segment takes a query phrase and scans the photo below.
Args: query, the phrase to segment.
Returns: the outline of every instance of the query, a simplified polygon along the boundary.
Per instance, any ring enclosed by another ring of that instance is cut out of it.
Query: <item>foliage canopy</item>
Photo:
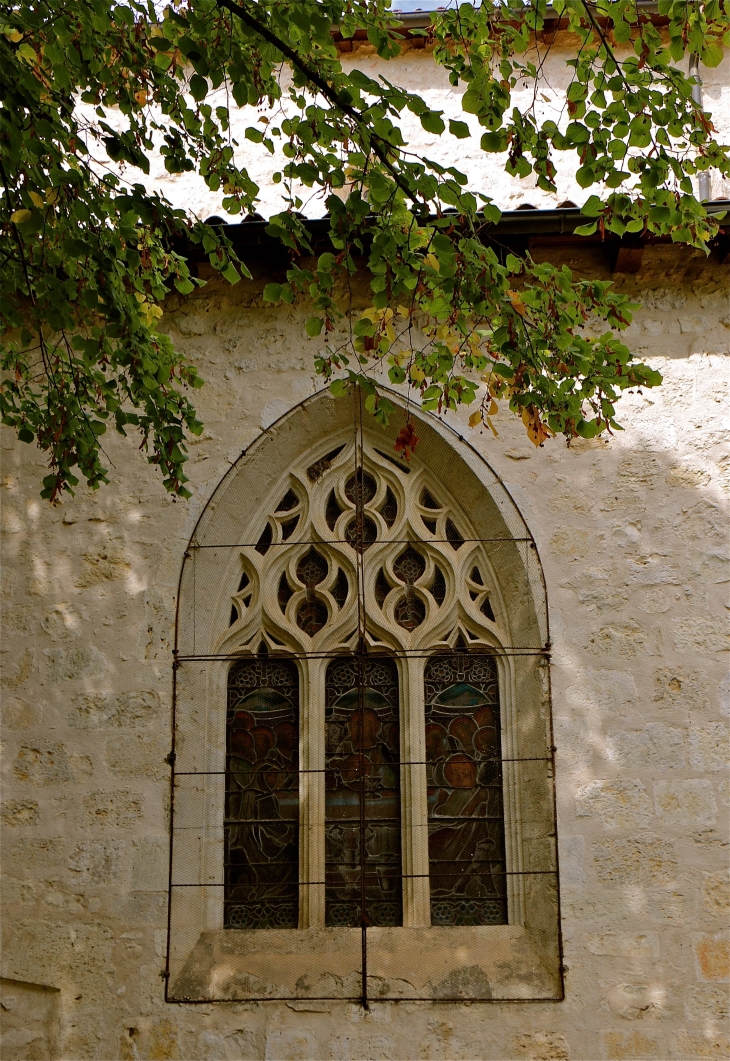
[[[142,181],[156,152],[170,173],[196,172],[233,216],[255,212],[260,193],[246,166],[250,151],[281,152],[281,208],[268,227],[292,253],[286,284],[267,284],[264,298],[289,303],[304,296],[315,306],[305,331],[321,341],[314,363],[336,393],[359,380],[372,413],[387,419],[389,403],[372,382],[372,369],[385,362],[393,383],[410,382],[430,410],[476,402],[470,423],[488,422],[502,401],[519,415],[536,445],[553,434],[589,437],[616,427],[615,400],[626,387],[658,385],[660,375],[635,360],[617,335],[631,320],[632,305],[606,282],[576,279],[569,270],[510,255],[501,260],[481,237],[499,217],[499,209],[458,170],[419,156],[403,139],[402,116],[409,111],[427,132],[458,140],[477,135],[484,153],[506,153],[506,170],[553,192],[559,164],[572,166],[582,187],[596,186],[583,208],[587,223],[579,231],[668,235],[674,240],[705,249],[718,227],[692,192],[692,175],[709,167],[730,174],[730,148],[717,144],[710,118],[692,98],[692,80],[677,67],[689,51],[717,66],[730,39],[730,0],[659,0],[658,10],[670,20],[663,35],[635,0],[554,0],[552,7],[580,42],[573,58],[565,121],[558,124],[539,115],[540,67],[529,50],[547,15],[546,0],[503,0],[436,13],[426,33],[453,86],[461,86],[464,120],[444,116],[392,78],[373,79],[340,62],[332,30],[347,38],[362,30],[384,61],[399,55],[402,37],[387,0],[175,0],[163,10],[141,0],[18,0],[0,5],[0,206],[1,417],[25,442],[36,440],[50,460],[41,495],[54,501],[83,475],[92,488],[107,480],[101,441],[108,424],[139,431],[150,460],[160,466],[168,490],[185,496],[185,436],[202,431],[189,395],[203,381],[159,327],[163,299],[173,289],[186,296],[199,284],[179,250],[181,237],[198,245],[231,284],[248,272],[223,232],[174,207]],[[347,309],[338,293],[364,256],[371,278],[372,304],[355,322],[345,346],[327,340]],[[303,187],[321,191],[329,214],[332,250],[313,259],[301,215]],[[238,144],[229,128],[233,106],[265,109]],[[536,89],[528,106],[517,106],[514,88],[528,80]],[[220,105],[209,101],[222,88]]]

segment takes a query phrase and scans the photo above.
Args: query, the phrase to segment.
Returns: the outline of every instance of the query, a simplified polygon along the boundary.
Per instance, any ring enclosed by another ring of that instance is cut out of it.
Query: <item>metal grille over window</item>
[[[386,658],[375,660],[335,660],[327,668],[325,720],[326,730],[326,925],[361,926],[364,911],[370,925],[393,926],[402,924],[399,763],[398,676],[395,661]]]
[[[544,583],[534,543],[511,497],[489,467],[436,420],[417,419],[418,448],[407,463],[394,447],[405,413],[399,410],[387,428],[368,418],[355,389],[351,401],[316,396],[278,422],[236,462],[204,510],[186,552],[181,574],[174,672],[174,752],[167,993],[169,1001],[380,999],[438,1000],[557,999],[562,996],[549,678],[549,641]]]
[[[296,928],[298,921],[298,839],[299,817],[298,776],[298,673],[290,660],[261,659],[239,661],[230,669],[228,687],[225,858],[224,925],[233,928]]]

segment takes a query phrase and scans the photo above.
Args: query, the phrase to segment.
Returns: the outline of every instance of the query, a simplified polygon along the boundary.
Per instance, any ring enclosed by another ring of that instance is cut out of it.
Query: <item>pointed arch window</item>
[[[546,632],[532,605],[531,540],[508,531],[504,513],[463,469],[456,498],[452,461],[413,459],[408,465],[383,448],[382,436],[353,435],[351,428],[304,446],[292,446],[276,480],[273,460],[261,456],[256,490],[231,491],[218,500],[217,541],[205,526],[190,555],[181,601],[182,650],[178,649],[177,714],[184,718],[176,776],[171,921],[187,957],[177,964],[175,997],[278,998],[267,977],[275,977],[284,997],[351,997],[358,968],[364,994],[374,976],[382,997],[556,997],[555,835],[544,668]],[[524,941],[483,979],[466,974],[500,954],[481,934],[499,929]],[[281,987],[289,974],[263,958],[267,948],[301,956],[311,946],[313,964]],[[394,971],[416,945],[424,965],[407,976]],[[440,965],[452,951],[461,972]],[[221,976],[236,980],[226,994],[219,985]]]

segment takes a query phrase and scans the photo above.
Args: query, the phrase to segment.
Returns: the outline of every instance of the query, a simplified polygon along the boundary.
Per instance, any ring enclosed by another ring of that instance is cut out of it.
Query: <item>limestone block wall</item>
[[[727,450],[730,332],[730,284],[727,267],[681,248],[649,247],[639,276],[614,279],[644,303],[628,338],[665,375],[664,387],[621,401],[625,431],[613,438],[533,449],[520,424],[500,414],[498,438],[467,429],[465,412],[449,418],[503,477],[536,538],[546,575],[553,646],[552,678],[566,997],[563,1003],[374,1003],[369,1013],[352,1004],[322,1002],[174,1005],[164,1003],[171,703],[171,651],[177,582],[184,548],[202,507],[234,458],[276,418],[313,391],[313,342],[303,338],[304,306],[283,314],[260,300],[264,276],[230,289],[211,283],[187,301],[169,300],[166,325],[207,381],[196,397],[206,431],[189,449],[193,499],[174,503],[134,445],[106,435],[112,485],[51,507],[37,497],[44,460],[2,428],[3,667],[2,720],[3,1018],[7,1058],[238,1059],[523,1059],[723,1058],[730,1053],[727,1025],[730,972],[727,737],[730,697],[727,657],[728,503],[730,460]],[[602,257],[567,250],[562,258],[583,272],[608,276]]]

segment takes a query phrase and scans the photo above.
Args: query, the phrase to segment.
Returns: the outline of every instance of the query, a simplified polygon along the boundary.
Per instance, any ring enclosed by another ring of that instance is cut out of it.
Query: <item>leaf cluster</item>
[[[0,11],[0,312],[2,316],[0,410],[3,422],[48,454],[43,496],[55,500],[83,476],[92,488],[107,480],[102,440],[109,422],[122,434],[132,427],[172,493],[185,496],[185,439],[202,429],[189,395],[203,381],[163,332],[164,300],[172,291],[185,298],[201,285],[184,257],[184,246],[197,242],[213,268],[232,284],[248,273],[221,227],[206,225],[171,204],[141,180],[158,156],[169,173],[196,173],[232,216],[254,213],[261,194],[249,171],[252,154],[264,150],[279,158],[280,208],[268,228],[291,253],[286,283],[267,285],[263,297],[272,302],[306,300],[314,307],[305,331],[319,340],[315,368],[339,392],[353,379],[365,388],[368,409],[386,420],[390,405],[372,381],[383,365],[393,383],[415,387],[425,408],[440,411],[474,403],[473,423],[492,423],[501,402],[521,417],[529,437],[538,445],[553,434],[588,437],[617,427],[615,404],[621,391],[661,381],[618,339],[635,309],[607,283],[578,279],[566,270],[490,250],[486,240],[500,210],[458,168],[433,162],[406,143],[407,115],[431,136],[478,140],[482,151],[500,156],[506,171],[554,192],[559,165],[570,165],[588,196],[582,233],[647,233],[706,249],[718,226],[693,193],[692,176],[708,168],[730,174],[730,148],[717,142],[710,116],[696,102],[681,63],[692,50],[709,66],[718,64],[730,40],[730,0],[659,0],[667,31],[656,28],[634,0],[553,0],[577,42],[562,120],[543,108],[544,57],[536,45],[548,14],[545,0],[465,4],[434,15],[427,33],[436,61],[461,93],[462,116],[449,117],[394,80],[341,65],[333,34],[365,34],[383,61],[400,55],[402,33],[385,0],[174,0],[161,14],[149,0],[17,0]],[[305,194],[325,200],[332,250],[314,259],[301,215]],[[364,259],[371,278],[371,304],[358,318],[344,293]],[[240,144],[232,133],[233,107],[259,108]],[[334,344],[332,336],[342,318],[353,320],[347,342]],[[533,84],[533,99],[518,107],[516,88]]]

